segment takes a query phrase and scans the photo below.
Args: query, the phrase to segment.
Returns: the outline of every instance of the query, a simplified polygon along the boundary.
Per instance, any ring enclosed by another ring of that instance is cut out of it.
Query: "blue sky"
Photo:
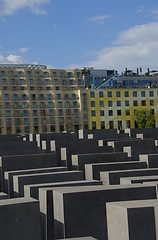
[[[0,63],[31,63],[44,64],[52,68],[79,68],[87,66],[97,68],[114,69],[122,71],[126,68],[135,69],[140,66],[145,72],[148,67],[152,70],[154,69],[158,70],[158,0],[65,0],[0,0]]]

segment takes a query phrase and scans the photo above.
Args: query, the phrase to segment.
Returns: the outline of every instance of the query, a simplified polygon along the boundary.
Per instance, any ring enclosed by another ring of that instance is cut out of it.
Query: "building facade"
[[[49,69],[45,66],[41,65],[8,65],[1,64],[0,67],[0,134],[12,134],[35,133],[69,131],[73,131],[80,129],[88,128],[87,98],[87,94],[85,90],[84,83],[82,76],[82,70],[69,70]]]
[[[81,129],[108,129],[114,128],[123,129],[136,127],[134,116],[135,111],[141,109],[149,109],[155,114],[155,126],[158,127],[158,76],[154,75],[150,76],[149,73],[145,75],[134,74],[130,71],[126,71],[126,73],[119,77],[115,70],[108,70],[100,69],[96,70],[92,68],[67,70],[59,69],[47,69],[46,65],[10,64],[0,64],[0,134],[17,134],[36,133],[51,132],[74,131]]]
[[[108,129],[115,128],[120,129],[133,128],[137,127],[135,120],[135,111],[143,109],[150,110],[154,114],[155,118],[155,127],[158,127],[158,75],[144,75],[134,74],[129,70],[127,75],[127,72],[121,76],[113,76],[105,82],[100,85],[97,89],[88,89],[88,101],[89,123],[89,129]]]

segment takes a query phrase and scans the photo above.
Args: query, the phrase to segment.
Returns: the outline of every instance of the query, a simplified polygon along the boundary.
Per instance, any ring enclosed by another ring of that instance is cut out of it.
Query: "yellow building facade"
[[[141,109],[146,109],[150,110],[154,113],[155,117],[155,126],[158,127],[158,88],[106,88],[100,89],[88,90],[88,105],[89,129],[107,129],[114,128],[119,129],[134,128],[136,127],[135,122],[134,111]]]

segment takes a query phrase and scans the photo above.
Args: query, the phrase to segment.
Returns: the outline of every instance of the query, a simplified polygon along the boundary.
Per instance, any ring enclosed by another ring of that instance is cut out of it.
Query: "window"
[[[72,80],[69,80],[69,85],[74,85],[74,80],[70,79]]]
[[[104,116],[104,110],[100,110],[100,116]]]
[[[118,129],[122,129],[122,121],[120,119],[118,122]]]
[[[50,109],[52,110],[49,110],[49,116],[54,116],[54,110]]]
[[[150,106],[154,106],[154,100],[150,100]]]
[[[104,101],[99,101],[99,105],[100,107],[104,107]]]
[[[137,97],[137,91],[133,91],[133,97]]]
[[[131,110],[127,109],[125,111],[126,116],[129,116],[130,115],[130,111]]]
[[[79,110],[78,109],[74,109],[74,115],[79,115]]]
[[[61,94],[57,94],[56,97],[57,100],[61,100]]]
[[[4,100],[7,101],[10,99],[9,94],[4,94]]]
[[[47,100],[52,100],[53,99],[52,94],[47,94]]]
[[[108,91],[108,97],[112,97],[112,92],[110,91]]]
[[[144,100],[141,101],[142,106],[146,106],[146,101]]]
[[[124,94],[125,97],[129,97],[129,92],[127,91],[125,91]]]
[[[138,106],[138,101],[137,100],[133,100],[133,106]]]
[[[149,91],[149,97],[153,97],[154,96],[154,92],[153,91]]]
[[[78,103],[79,102],[75,101],[73,103],[73,108],[78,108]]]
[[[116,104],[117,106],[121,106],[121,101],[117,101]]]
[[[95,107],[95,101],[91,101],[91,107]]]
[[[91,111],[91,115],[92,117],[96,116],[96,111],[94,110]]]
[[[23,116],[29,116],[29,111],[27,110],[23,110]]]
[[[63,116],[63,110],[62,109],[58,109],[58,114],[59,116]]]
[[[131,120],[127,120],[126,123],[126,128],[130,128],[130,124],[131,126],[130,121]]]
[[[125,102],[125,106],[129,106],[129,101],[127,99]]]
[[[109,110],[108,114],[109,112],[109,116],[113,116],[113,110]]]
[[[60,101],[61,102],[57,102],[57,108],[62,108],[62,102]]]
[[[120,91],[116,91],[116,97],[120,97]]]
[[[141,97],[145,97],[145,91],[141,91]]]
[[[96,122],[94,121],[92,121],[92,129],[96,129]]]
[[[37,103],[36,102],[32,102],[32,104],[31,102],[32,108],[37,108]]]
[[[54,103],[52,102],[48,102],[48,108],[53,108],[54,107]]]
[[[112,107],[112,101],[108,101],[108,107]]]
[[[117,116],[121,116],[121,110],[117,110]]]
[[[37,116],[38,115],[38,111],[37,110],[33,110],[32,114],[34,115],[32,116]]]
[[[103,92],[99,92],[99,97],[104,97],[104,96]]]
[[[101,129],[105,129],[105,121],[101,121],[100,126],[101,124]]]
[[[24,118],[24,125],[29,125],[29,118]]]
[[[77,95],[76,94],[72,94],[72,100],[77,100]]]
[[[90,92],[90,97],[93,98],[95,97],[95,92]]]
[[[13,100],[16,101],[18,100],[18,95],[17,94],[13,94]]]
[[[114,124],[113,121],[109,121],[109,128],[112,129],[114,128]]]

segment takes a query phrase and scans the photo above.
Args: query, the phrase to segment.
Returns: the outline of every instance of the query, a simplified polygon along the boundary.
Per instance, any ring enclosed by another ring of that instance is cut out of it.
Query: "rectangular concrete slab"
[[[158,213],[158,200],[140,200],[138,201],[132,201],[118,202],[108,203],[106,204],[108,235],[108,239],[113,240],[150,240],[155,240],[157,239],[158,229],[158,222],[156,218],[156,217]]]
[[[5,240],[34,240],[36,239],[41,240],[41,229],[40,220],[39,205],[38,201],[32,199],[30,199],[22,198],[18,199],[0,200],[0,239]]]
[[[54,217],[53,198],[53,190],[54,190],[60,187],[65,187],[72,186],[76,188],[78,186],[88,186],[101,185],[101,182],[99,181],[71,181],[73,182],[54,183],[54,186],[45,188],[39,188],[39,193],[40,209],[41,213],[42,231],[42,239],[45,239],[50,240],[55,237],[54,234]]]
[[[154,168],[153,169],[149,168],[151,169],[143,169],[127,170],[114,171],[104,172],[100,172],[100,178],[102,182],[103,180],[103,184],[107,185],[116,184],[120,184],[120,178],[123,177],[129,177],[146,176],[150,176],[157,175],[158,173],[158,169]]]
[[[156,175],[154,176],[146,176],[130,177],[126,177],[120,178],[120,184],[127,184],[142,183],[147,183],[152,182],[150,183],[157,181],[158,181],[158,176]]]
[[[14,197],[13,184],[13,176],[19,175],[40,173],[57,172],[65,171],[69,170],[65,167],[52,167],[48,168],[44,168],[32,169],[20,170],[16,171],[12,171],[4,172],[4,180],[3,189],[5,193],[8,193],[9,197],[12,198]]]
[[[155,199],[157,196],[155,190],[155,186],[134,185],[130,185],[133,187],[125,186],[122,188],[123,184],[122,186],[112,186],[105,188],[105,186],[86,187],[75,188],[62,189],[53,191],[54,210],[55,226],[55,238],[65,238],[78,237],[88,235],[101,240],[108,240],[107,235],[107,228],[105,208],[107,202],[118,201],[136,200],[145,199]],[[143,186],[146,188],[141,188]]]
[[[72,155],[72,168],[78,170],[82,170],[83,172],[85,168],[85,164],[98,163],[118,162],[128,161],[128,158],[127,153],[95,153],[91,154],[86,154]]]
[[[100,178],[100,172],[106,171],[123,170],[132,169],[136,169],[147,168],[147,163],[145,162],[133,161],[129,161],[129,162],[111,163],[101,163],[85,164],[85,178],[88,180],[99,180]]]
[[[23,197],[24,195],[24,185],[27,185],[35,183],[45,183],[56,182],[75,181],[80,180],[84,180],[84,175],[82,171],[63,171],[65,172],[45,173],[33,174],[21,175],[13,176],[14,192],[14,197]]]

